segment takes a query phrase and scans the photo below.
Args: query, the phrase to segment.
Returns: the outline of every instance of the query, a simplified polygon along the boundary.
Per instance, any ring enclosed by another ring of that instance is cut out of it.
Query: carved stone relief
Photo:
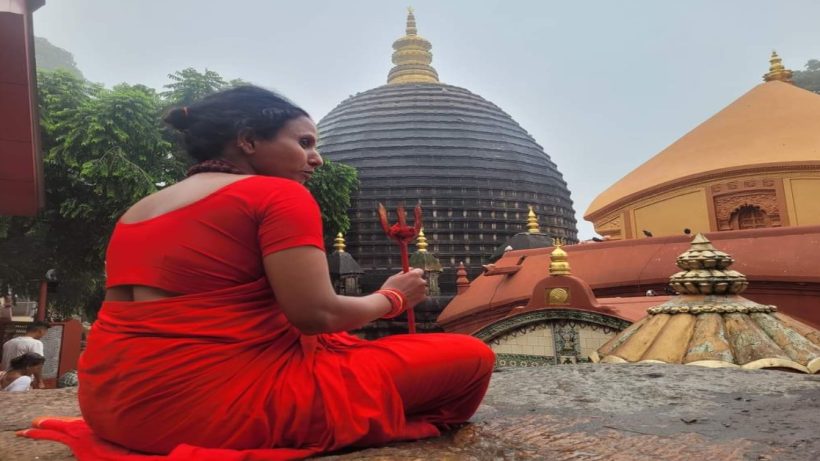
[[[487,342],[496,353],[496,365],[500,367],[510,366],[520,367],[583,363],[589,361],[588,354],[592,349],[596,349],[621,329],[585,321],[569,320],[552,320],[525,325],[511,330]]]
[[[733,223],[733,215],[744,207],[757,207],[766,215],[768,227],[781,227],[780,212],[778,206],[776,193],[773,189],[769,191],[761,191],[732,194],[728,194],[715,197],[715,207],[716,219],[719,231],[730,230],[738,228],[736,223]]]
[[[710,189],[713,196],[716,223],[719,230],[734,230],[742,227],[739,215],[744,214],[754,214],[756,221],[755,227],[778,227],[782,226],[775,179],[770,178],[734,180],[711,185]]]

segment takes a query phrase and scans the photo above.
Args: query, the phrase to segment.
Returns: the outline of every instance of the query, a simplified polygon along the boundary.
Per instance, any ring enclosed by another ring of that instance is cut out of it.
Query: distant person
[[[40,321],[35,321],[27,325],[25,335],[13,338],[3,345],[2,362],[2,369],[8,369],[11,365],[11,361],[16,358],[30,352],[38,354],[42,356],[44,353],[43,344],[41,340],[45,335],[50,327],[48,323]],[[33,388],[44,388],[44,383],[40,374],[40,367],[34,377]]]
[[[320,209],[304,184],[323,163],[317,150],[318,130],[308,114],[282,97],[256,86],[241,86],[213,94],[190,106],[171,109],[164,120],[182,134],[188,154],[196,161],[186,178],[139,201],[117,221],[106,253],[106,297],[79,361],[79,403],[84,421],[65,422],[46,420],[51,432],[31,430],[32,436],[69,442],[80,461],[105,458],[102,453],[83,450],[115,446],[176,459],[293,459],[352,446],[363,447],[436,436],[442,428],[467,421],[478,407],[489,384],[496,357],[484,342],[468,335],[439,333],[391,336],[369,342],[347,333],[380,318],[393,318],[425,299],[426,282],[420,268],[391,276],[375,293],[364,296],[340,296],[333,291],[324,247]]]
[[[11,360],[10,366],[7,370],[0,372],[0,390],[8,392],[22,392],[30,390],[34,382],[34,376],[41,374],[45,358],[40,354],[28,352]]]
[[[0,320],[11,321],[13,317],[12,314],[12,307],[13,307],[10,296],[0,296]]]

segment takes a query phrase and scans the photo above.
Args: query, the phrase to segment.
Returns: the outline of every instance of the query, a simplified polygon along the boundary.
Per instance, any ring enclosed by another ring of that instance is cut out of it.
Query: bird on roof
[[[647,237],[653,237],[653,234],[649,231],[644,229],[643,231],[642,229],[643,234]]]

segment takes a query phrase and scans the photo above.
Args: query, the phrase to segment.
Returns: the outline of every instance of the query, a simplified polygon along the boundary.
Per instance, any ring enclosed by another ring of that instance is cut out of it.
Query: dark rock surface
[[[588,364],[584,365],[502,370],[495,373],[487,398],[472,423],[436,439],[349,452],[326,457],[335,460],[549,460],[798,460],[820,459],[820,376],[773,371],[752,371],[655,364],[619,365]],[[73,460],[67,449],[56,443],[32,441],[14,436],[14,431],[28,426],[30,420],[39,415],[78,415],[75,392],[69,389],[0,395],[0,460]]]

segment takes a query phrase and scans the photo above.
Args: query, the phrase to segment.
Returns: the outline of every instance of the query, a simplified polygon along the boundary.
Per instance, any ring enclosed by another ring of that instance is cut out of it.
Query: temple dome
[[[415,19],[410,13],[406,35],[395,42],[394,68],[389,75],[389,84],[360,93],[342,102],[319,122],[320,150],[325,158],[352,166],[358,170],[361,186],[352,206],[351,228],[347,233],[348,249],[364,268],[372,286],[400,268],[398,252],[382,233],[375,211],[378,201],[393,209],[401,200],[411,205],[420,200],[424,212],[424,228],[432,251],[449,268],[463,260],[471,273],[477,273],[496,247],[512,235],[525,229],[528,206],[532,205],[540,217],[543,232],[571,241],[576,241],[576,222],[568,188],[556,165],[530,135],[499,107],[466,89],[438,82],[427,41],[416,35]]]
[[[820,132],[816,128],[820,122],[820,96],[783,81],[773,80],[758,85],[601,193],[591,204],[584,215],[586,219],[593,220],[641,197],[665,191],[684,183],[691,183],[699,178],[708,179],[713,176],[726,176],[731,172],[749,171],[754,172],[779,170],[784,167],[820,164]]]

